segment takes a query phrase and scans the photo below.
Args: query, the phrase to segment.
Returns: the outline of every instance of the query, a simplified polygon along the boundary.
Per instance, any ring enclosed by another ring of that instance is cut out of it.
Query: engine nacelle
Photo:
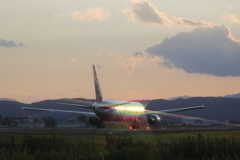
[[[99,121],[99,118],[95,117],[89,117],[89,123],[92,125],[97,125]]]
[[[148,118],[148,123],[151,125],[153,125],[159,122],[160,122],[161,118],[157,115],[152,115],[148,116],[147,120]]]

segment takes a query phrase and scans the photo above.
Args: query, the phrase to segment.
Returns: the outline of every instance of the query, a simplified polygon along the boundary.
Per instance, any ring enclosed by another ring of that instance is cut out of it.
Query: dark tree
[[[83,122],[85,122],[88,118],[88,117],[84,115],[79,115],[81,116],[78,116],[77,120]]]
[[[5,117],[2,121],[2,125],[5,126],[11,126],[11,119],[9,117]]]
[[[55,127],[56,123],[56,121],[54,117],[43,117],[43,119],[42,119],[45,123],[45,127],[47,128],[51,127]]]
[[[38,118],[34,118],[34,123],[38,123],[39,122]]]

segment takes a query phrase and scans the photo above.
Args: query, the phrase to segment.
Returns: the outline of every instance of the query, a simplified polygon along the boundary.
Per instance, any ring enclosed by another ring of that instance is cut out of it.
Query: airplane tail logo
[[[99,104],[103,99],[101,90],[97,75],[94,63],[93,65],[93,71],[94,81],[95,89],[96,99]]]

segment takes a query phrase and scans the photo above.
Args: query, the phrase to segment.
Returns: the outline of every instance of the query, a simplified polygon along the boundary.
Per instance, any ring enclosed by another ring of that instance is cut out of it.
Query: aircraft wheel
[[[97,128],[100,129],[101,127],[101,125],[99,124],[97,124]]]
[[[102,129],[100,128],[104,129],[105,127],[106,126],[102,124],[98,124],[97,127],[98,129]]]
[[[97,125],[97,126],[98,129],[103,128],[101,129],[105,128],[105,125],[104,125],[102,120],[100,120],[100,121]]]

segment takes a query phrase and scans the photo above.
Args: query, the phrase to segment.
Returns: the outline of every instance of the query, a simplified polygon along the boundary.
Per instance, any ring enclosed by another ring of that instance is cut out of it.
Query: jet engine
[[[99,121],[99,118],[95,117],[89,117],[89,123],[92,125],[97,125]]]
[[[147,120],[148,118],[148,123],[151,125],[153,125],[161,121],[159,120],[161,119],[158,115],[152,115],[148,116]]]

